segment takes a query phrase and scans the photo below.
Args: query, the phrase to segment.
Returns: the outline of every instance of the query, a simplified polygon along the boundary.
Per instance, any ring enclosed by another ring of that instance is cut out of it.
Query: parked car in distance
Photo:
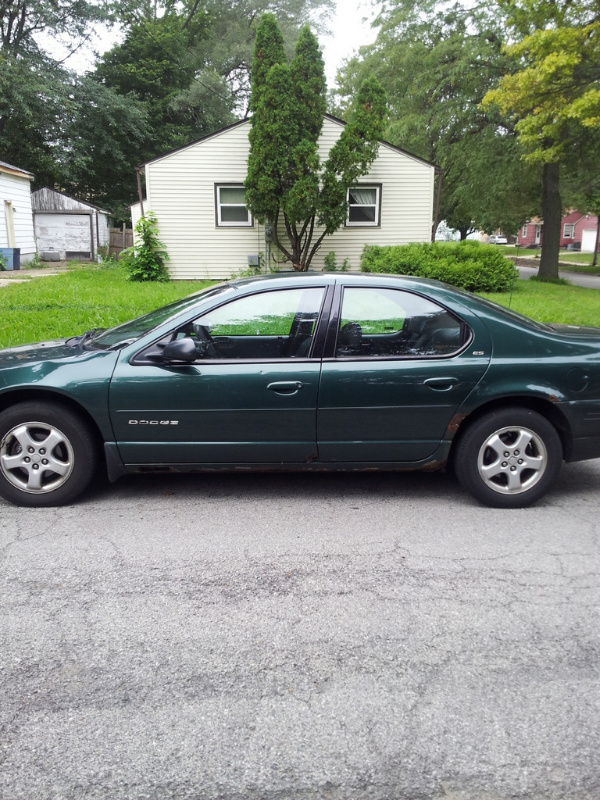
[[[505,245],[508,244],[508,240],[506,236],[502,235],[491,235],[488,239],[488,243],[491,244]]]
[[[490,506],[514,508],[533,504],[551,488],[564,462],[600,457],[600,329],[542,325],[466,292],[436,282],[388,275],[298,273],[282,273],[222,283],[112,329],[91,331],[72,338],[0,350],[0,495],[24,506],[49,506],[70,503],[84,490],[101,464],[112,481],[127,473],[259,470],[439,470],[451,462],[462,485],[479,501]]]

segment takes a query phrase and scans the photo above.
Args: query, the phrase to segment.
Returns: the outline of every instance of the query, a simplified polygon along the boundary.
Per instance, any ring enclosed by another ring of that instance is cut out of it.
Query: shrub
[[[497,247],[489,245],[483,245],[475,241],[464,241],[454,244],[427,243],[385,247],[366,245],[361,258],[361,270],[365,272],[386,273],[410,275],[439,280],[463,289],[480,292],[496,292],[509,291],[513,286],[518,276],[517,270]]]
[[[155,215],[150,212],[139,220],[135,227],[135,245],[122,251],[120,260],[125,263],[128,273],[128,279],[132,281],[169,281],[169,276],[166,263],[170,259],[164,245],[158,238],[158,229]]]

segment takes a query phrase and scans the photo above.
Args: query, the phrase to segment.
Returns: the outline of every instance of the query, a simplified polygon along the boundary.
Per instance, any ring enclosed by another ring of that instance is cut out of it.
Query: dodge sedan
[[[51,506],[73,502],[103,466],[112,482],[127,473],[259,470],[441,470],[451,463],[462,485],[480,502],[494,507],[519,508],[539,500],[555,482],[563,462],[600,457],[600,329],[542,325],[463,291],[435,282],[410,278],[358,274],[281,273],[220,284],[112,329],[90,331],[72,338],[0,350],[0,494],[11,502],[28,506]]]

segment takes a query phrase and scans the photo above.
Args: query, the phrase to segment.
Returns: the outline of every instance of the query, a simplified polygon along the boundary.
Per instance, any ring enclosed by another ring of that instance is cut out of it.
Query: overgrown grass
[[[29,342],[79,334],[91,328],[110,327],[138,316],[203,288],[215,281],[182,281],[163,283],[133,283],[127,280],[126,270],[120,265],[91,265],[87,264],[53,277],[39,277],[27,282],[0,288],[0,348]]]
[[[518,281],[512,293],[487,293],[482,296],[542,322],[571,324],[600,327],[600,291],[581,287],[560,285],[530,281]]]

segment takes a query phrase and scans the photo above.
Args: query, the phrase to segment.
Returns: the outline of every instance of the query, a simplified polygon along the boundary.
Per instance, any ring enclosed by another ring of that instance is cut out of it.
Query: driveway
[[[573,285],[580,286],[587,288],[600,289],[600,276],[590,275],[568,271],[563,271],[559,270],[559,277],[566,280]],[[521,278],[525,279],[538,274],[538,270],[537,266],[533,267],[518,265],[516,266]]]
[[[143,476],[99,486],[75,507],[59,509],[18,509],[0,501],[0,684],[0,799],[5,800],[350,800],[597,800],[600,795],[600,705],[599,600],[600,464],[600,460],[565,466],[558,488],[535,508],[507,512],[476,506],[447,474],[416,474]]]

